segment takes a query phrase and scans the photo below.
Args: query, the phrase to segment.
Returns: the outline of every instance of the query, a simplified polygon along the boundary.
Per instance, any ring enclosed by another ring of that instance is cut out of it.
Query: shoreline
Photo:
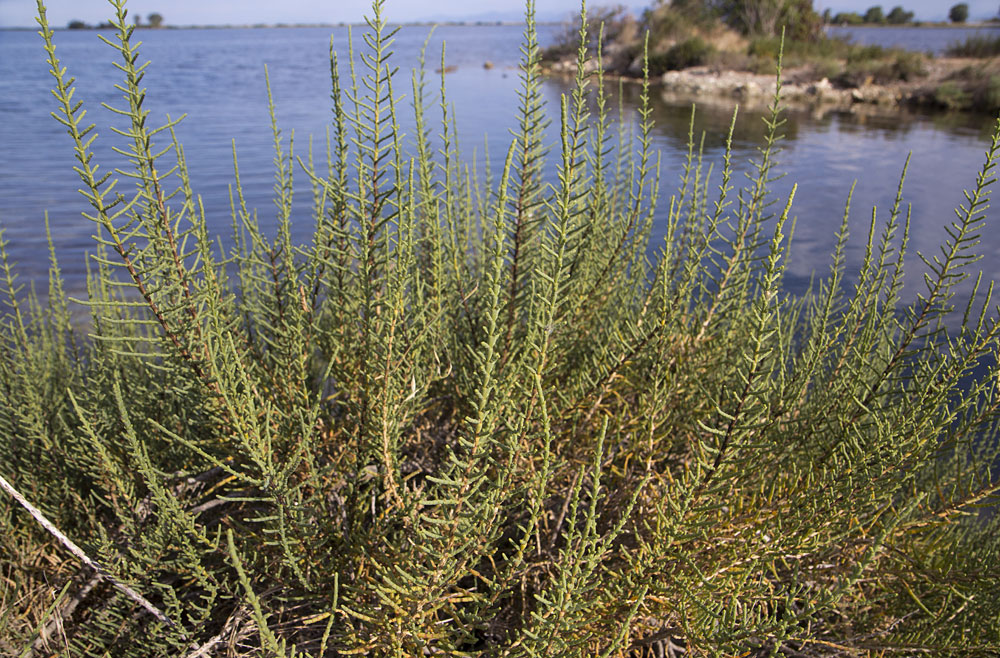
[[[923,29],[930,28],[937,29],[941,28],[956,29],[1000,29],[1000,22],[987,21],[959,23],[926,21],[916,21],[914,22],[894,24],[886,23],[825,23],[822,28],[848,28],[852,29],[867,28],[884,29],[888,28],[897,29]]]
[[[227,29],[237,30],[252,29],[328,28],[367,27],[365,22],[339,22],[335,23],[294,23],[194,25],[164,25],[156,28],[146,25],[136,26],[141,30],[156,30],[161,31]],[[401,22],[387,21],[387,26],[412,27],[524,27],[523,21],[407,21]],[[65,27],[53,27],[53,32],[82,32],[115,30],[114,26],[88,25],[84,27],[73,28]],[[26,31],[37,32],[38,26],[0,26],[0,31]],[[563,23],[552,21],[537,21],[535,25],[557,26]]]
[[[979,60],[962,58],[937,58],[929,62],[925,75],[913,81],[900,81],[884,84],[868,81],[855,87],[837,85],[826,77],[819,77],[807,66],[785,69],[782,73],[781,98],[786,107],[841,109],[871,108],[894,112],[912,108],[942,111],[957,110],[942,103],[937,91],[957,74]],[[774,73],[760,74],[747,71],[704,65],[680,70],[668,71],[662,75],[650,78],[651,87],[658,88],[661,96],[673,101],[737,101],[747,107],[767,107],[773,98],[776,90],[776,77]],[[563,60],[547,64],[543,69],[549,75],[568,77],[575,74],[575,62]],[[619,73],[605,73],[605,79],[641,83],[641,78]],[[967,109],[959,111],[989,113],[981,110]]]

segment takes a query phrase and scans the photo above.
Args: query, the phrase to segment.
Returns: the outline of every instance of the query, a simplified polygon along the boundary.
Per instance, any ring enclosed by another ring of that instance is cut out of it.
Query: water
[[[882,26],[874,27],[827,26],[826,31],[829,36],[849,38],[852,42],[865,45],[880,45],[886,47],[895,47],[938,55],[943,54],[951,44],[963,42],[970,36],[979,36],[993,38],[1000,36],[1000,27],[918,27]]]
[[[228,187],[232,180],[232,140],[236,143],[249,204],[258,209],[263,226],[273,228],[271,195],[273,156],[263,72],[268,64],[279,120],[286,139],[295,130],[297,151],[304,155],[310,133],[319,149],[330,117],[328,49],[331,30],[319,28],[142,31],[142,56],[153,61],[145,80],[152,117],[189,115],[179,128],[196,192],[203,197],[212,232],[227,243],[230,223]],[[788,286],[800,291],[814,272],[824,273],[850,185],[857,180],[851,226],[855,238],[849,253],[851,265],[859,263],[873,204],[887,210],[908,152],[912,154],[905,199],[913,204],[911,248],[931,253],[945,236],[943,228],[981,165],[992,121],[980,116],[901,114],[883,116],[838,112],[821,115],[790,112],[780,166],[789,175],[776,186],[786,192],[794,181],[800,184],[793,211],[798,223],[789,269]],[[78,193],[70,139],[48,113],[56,108],[39,36],[31,32],[0,31],[0,139],[5,155],[0,161],[0,219],[23,281],[44,287],[47,261],[42,219],[48,210],[57,249],[70,291],[83,290],[86,250],[92,248],[93,225],[80,215],[87,203]],[[447,76],[448,96],[456,111],[464,155],[482,154],[486,135],[494,161],[505,151],[515,119],[520,28],[508,26],[439,27],[429,45],[429,69],[439,66],[441,40],[447,41],[446,64],[459,68]],[[78,95],[99,127],[95,158],[105,169],[123,161],[110,150],[117,143],[107,125],[121,123],[98,103],[122,101],[112,87],[119,77],[111,62],[113,52],[89,30],[57,33],[58,55],[78,82]],[[662,153],[664,200],[674,187],[685,154],[690,107],[655,102],[655,145]],[[399,104],[404,131],[411,132],[409,75],[428,29],[408,26],[398,33],[394,61],[404,73],[395,82],[395,91],[406,96]],[[720,164],[732,107],[708,104],[697,114],[696,132],[706,132],[705,161]],[[756,154],[763,130],[760,113],[744,112],[737,121],[733,161],[743,163]],[[982,236],[986,277],[1000,276],[1000,231],[986,230]],[[551,115],[558,116],[559,97],[567,83],[552,79],[543,88]],[[297,172],[299,207],[307,218],[311,197],[305,176]],[[913,255],[909,271],[911,295],[919,289],[921,268]],[[638,89],[626,85],[625,114],[634,117]],[[334,29],[336,49],[346,54],[347,29]],[[294,236],[303,240],[311,228],[306,220],[298,224]],[[541,26],[543,43],[561,28]],[[431,73],[430,88],[435,94],[439,80]]]

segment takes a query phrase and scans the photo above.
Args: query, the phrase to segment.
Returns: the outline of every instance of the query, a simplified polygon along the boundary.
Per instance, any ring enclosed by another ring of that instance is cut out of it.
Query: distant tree
[[[832,10],[828,7],[823,11],[822,18],[824,23],[827,24],[831,23],[832,19]]]
[[[603,36],[606,44],[618,44],[627,45],[641,42],[641,30],[638,22],[627,7],[623,5],[598,6],[587,13],[587,32],[592,44],[596,46],[597,36],[603,25]],[[575,53],[579,42],[580,18],[578,10],[564,25],[564,30],[556,37],[556,41],[547,51],[547,56],[556,58]],[[658,35],[662,26],[656,21],[647,16],[647,24],[650,28],[651,36],[651,44],[656,42],[657,37],[665,37],[662,33]]]
[[[155,28],[161,28],[164,19],[162,15],[156,12],[149,14],[147,18],[149,23],[150,27]]]
[[[134,17],[134,22],[137,27],[140,27],[142,23],[142,19],[141,15],[137,14]]]
[[[88,27],[86,23],[80,20],[75,19],[68,22],[68,29],[85,29]]]
[[[863,18],[865,23],[882,23],[886,21],[886,18],[882,8],[880,5],[875,5],[868,9]]]
[[[963,23],[969,18],[969,7],[967,3],[959,3],[950,8],[949,14],[948,16],[952,23]]]
[[[864,23],[864,18],[859,14],[855,12],[840,12],[833,17],[833,24],[847,24],[852,25]]]
[[[672,19],[681,16],[689,22],[701,23],[720,19],[731,27],[746,35],[759,36],[778,36],[784,27],[787,37],[794,40],[810,39],[819,36],[824,18],[815,10],[813,0],[656,0],[652,9],[645,12],[646,19],[663,14],[662,10],[666,9],[674,15]]]
[[[902,6],[895,6],[889,13],[886,18],[887,22],[891,24],[903,24],[911,22],[914,17],[914,13],[904,10]]]
[[[816,37],[820,33],[822,18],[814,9],[812,0],[716,0],[708,4],[714,7],[727,23],[744,34],[762,36],[777,36],[785,28],[787,37],[794,40],[808,40]]]

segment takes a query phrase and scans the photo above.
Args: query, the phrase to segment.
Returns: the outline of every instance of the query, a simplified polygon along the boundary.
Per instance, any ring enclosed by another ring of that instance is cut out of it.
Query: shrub
[[[908,82],[926,75],[925,56],[919,53],[897,49],[885,49],[879,46],[853,46],[847,58],[844,71],[838,78],[839,82],[846,86],[856,87],[871,83],[883,84],[901,81]]]
[[[980,108],[985,111],[993,113],[1000,111],[1000,76],[996,75],[990,75],[982,90]]]
[[[840,12],[833,17],[832,22],[834,24],[838,24],[859,25],[865,22],[865,18],[856,12]]]
[[[662,38],[676,38],[690,33],[692,29],[707,31],[715,30],[720,21],[743,35],[758,37],[776,37],[784,33],[790,40],[812,40],[821,37],[823,19],[814,9],[812,0],[762,0],[751,2],[739,0],[674,0],[668,3],[658,3],[646,12],[645,18],[654,44]]]
[[[954,23],[963,23],[969,18],[969,5],[966,3],[958,3],[950,8],[948,16],[950,21]]]
[[[649,56],[649,69],[650,75],[660,75],[666,71],[684,69],[705,64],[715,49],[700,37],[692,37],[672,46],[665,53]]]
[[[720,15],[730,25],[744,34],[756,36],[778,36],[784,33],[790,40],[801,41],[813,40],[821,37],[823,21],[820,15],[815,11],[812,0],[715,0],[712,4],[717,7]]]
[[[775,38],[757,38],[750,43],[748,53],[762,63],[771,61],[783,52],[784,60],[793,66],[808,65],[826,77],[835,78],[842,84],[848,86],[859,86],[867,82],[888,83],[898,81],[910,81],[926,75],[926,60],[923,54],[897,49],[888,49],[878,45],[858,45],[842,39],[824,38],[811,41],[783,41]]]
[[[782,290],[793,196],[780,200],[771,189],[781,120],[777,99],[765,125],[766,140],[744,187],[736,193],[730,156],[711,181],[692,142],[676,195],[660,213],[648,83],[643,85],[636,143],[610,125],[604,84],[589,84],[580,61],[574,90],[561,102],[560,150],[547,153],[537,45],[529,4],[517,129],[496,180],[481,190],[460,169],[448,103],[441,98],[443,144],[429,138],[423,70],[413,74],[415,130],[407,146],[396,128],[389,31],[376,0],[365,41],[371,47],[346,84],[358,101],[344,106],[338,58],[331,57],[333,126],[328,167],[297,157],[274,123],[278,232],[264,235],[235,178],[231,248],[214,243],[173,134],[150,117],[124,0],[114,0],[127,129],[118,144],[132,159],[132,190],[97,168],[73,81],[59,62],[40,0],[41,31],[55,82],[56,116],[70,135],[97,242],[89,288],[90,339],[76,334],[54,257],[47,302],[22,297],[6,256],[0,270],[10,309],[0,329],[0,467],[8,492],[19,490],[104,569],[98,576],[59,556],[63,548],[13,503],[0,508],[5,576],[15,574],[0,616],[0,639],[17,654],[42,631],[52,648],[71,655],[155,656],[444,655],[568,656],[601,655],[763,655],[835,652],[990,652],[1000,648],[997,496],[998,338],[990,284],[977,285],[965,304],[956,287],[974,271],[1000,134],[937,256],[928,257],[924,291],[915,299],[902,292],[908,225],[902,195],[867,231],[864,262],[853,275],[846,268],[847,210],[827,274],[805,298],[789,298]],[[311,186],[316,233],[302,246],[289,238],[294,167]],[[956,303],[963,311],[958,329],[946,330]],[[655,221],[666,237],[650,244]]]
[[[947,48],[947,54],[956,57],[989,58],[1000,55],[1000,37],[992,37],[974,34],[966,38],[964,42],[954,43]]]
[[[685,37],[696,31],[709,32],[717,29],[719,22],[719,15],[714,6],[704,0],[675,0],[669,3],[658,3],[646,10],[643,16],[643,22],[650,35],[650,43],[655,44],[667,41],[675,41]]]
[[[883,10],[880,5],[874,5],[867,10],[863,17],[863,21],[866,23],[880,24],[886,22],[886,18]]]
[[[897,51],[894,55],[892,65],[892,75],[896,79],[909,82],[927,75],[927,71],[925,65],[925,57],[920,53],[909,51]]]
[[[897,25],[911,23],[914,17],[914,12],[907,11],[901,6],[894,6],[887,16],[886,19],[889,24]]]
[[[751,40],[747,50],[751,63],[751,71],[760,74],[771,74],[774,69],[774,64],[779,54],[784,53],[784,61],[787,65],[795,67],[808,63],[812,63],[819,59],[827,59],[822,52],[828,46],[827,39],[806,42],[800,41],[784,41],[780,38],[772,37],[758,37]]]
[[[946,81],[937,87],[934,93],[935,100],[942,106],[947,109],[957,110],[960,109],[969,109],[971,102],[971,96],[964,88],[954,81]]]
[[[603,28],[603,39],[606,44],[619,44],[624,47],[633,47],[638,39],[638,25],[629,8],[623,5],[612,5],[594,8],[589,11],[586,18],[588,35],[591,35],[589,47],[596,50],[596,41]],[[581,24],[581,16],[578,12],[567,21],[553,43],[543,51],[543,60],[552,61],[575,55],[577,48]]]
[[[956,72],[947,80],[937,87],[934,92],[934,101],[946,109],[972,110],[982,112],[996,113],[1000,108],[1000,75],[977,66],[970,66]]]
[[[775,61],[782,54],[785,61],[793,64],[810,60],[838,57],[845,57],[857,47],[842,39],[836,38],[823,38],[806,41],[786,40],[776,37],[760,37],[751,41],[748,52],[752,55]]]

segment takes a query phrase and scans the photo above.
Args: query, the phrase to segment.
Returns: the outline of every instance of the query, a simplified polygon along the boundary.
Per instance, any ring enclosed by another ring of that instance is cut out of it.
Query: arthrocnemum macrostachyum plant
[[[591,77],[581,45],[575,87],[560,103],[560,143],[547,146],[533,3],[527,4],[517,128],[498,178],[480,186],[462,172],[449,104],[430,108],[423,62],[412,78],[415,136],[403,144],[383,0],[374,1],[362,58],[345,79],[331,46],[332,130],[326,170],[299,156],[274,124],[278,233],[267,237],[244,200],[237,167],[232,203],[233,245],[226,251],[212,241],[172,126],[152,126],[124,0],[113,0],[124,115],[131,126],[118,134],[133,169],[103,173],[92,159],[93,127],[86,124],[39,1],[39,24],[55,82],[56,116],[70,135],[97,242],[89,284],[90,338],[77,336],[54,256],[47,302],[22,297],[5,255],[2,267],[9,305],[1,336],[0,474],[102,567],[102,575],[81,566],[13,502],[3,507],[6,594],[0,624],[4,652],[40,655],[531,655],[800,655],[878,652],[983,653],[1000,648],[996,500],[998,328],[989,283],[976,281],[959,328],[946,332],[958,285],[972,273],[1000,138],[996,137],[938,256],[927,260],[926,289],[913,305],[900,302],[908,227],[901,192],[886,219],[872,222],[856,284],[846,284],[847,211],[827,276],[801,299],[782,293],[792,198],[777,200],[770,190],[781,121],[777,98],[764,128],[767,139],[746,186],[735,194],[729,155],[715,184],[702,171],[693,138],[678,190],[658,212],[659,168],[652,146],[648,80],[643,84],[636,143],[612,124],[600,66]],[[311,183],[315,228],[311,242],[293,245],[290,228],[294,171]],[[127,585],[146,598],[151,614],[116,587]],[[663,223],[663,244],[651,245],[654,221]]]

